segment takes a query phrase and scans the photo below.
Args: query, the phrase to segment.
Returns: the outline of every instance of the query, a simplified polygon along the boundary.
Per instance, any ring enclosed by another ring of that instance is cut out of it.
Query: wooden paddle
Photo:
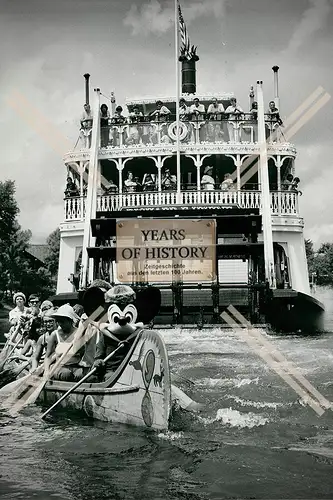
[[[80,380],[72,387],[62,396],[45,412],[40,416],[43,420],[48,414],[74,391],[92,375],[96,372],[97,368],[95,367],[89,372]],[[125,344],[125,342],[122,342],[118,347],[103,360],[103,363],[105,363],[113,357]]]
[[[0,363],[0,372],[2,371],[5,365],[9,359],[12,354],[18,346],[22,339],[23,338],[19,338],[19,339],[5,358],[3,362]],[[8,342],[8,344],[7,347],[3,348],[7,350],[10,347]],[[16,337],[17,333],[17,331],[13,336],[13,338]]]

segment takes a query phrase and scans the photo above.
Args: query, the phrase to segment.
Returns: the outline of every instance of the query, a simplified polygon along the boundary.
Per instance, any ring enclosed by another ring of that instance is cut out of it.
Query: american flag
[[[179,28],[182,45],[180,50],[181,54],[185,56],[187,59],[191,59],[191,58],[195,53],[196,48],[193,46],[191,47],[189,38],[184,20],[179,1],[178,4],[179,24]]]

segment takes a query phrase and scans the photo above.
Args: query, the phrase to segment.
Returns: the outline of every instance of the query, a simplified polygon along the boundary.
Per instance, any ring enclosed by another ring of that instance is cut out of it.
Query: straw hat
[[[204,170],[204,174],[208,174],[208,173],[213,171],[213,167],[211,166],[206,166]]]
[[[65,304],[65,305],[60,306],[57,311],[52,313],[51,317],[55,318],[63,317],[68,318],[75,322],[79,321],[79,316],[75,313],[73,309],[69,304]]]
[[[45,306],[49,306],[49,310],[51,308],[53,308],[53,303],[51,301],[47,300],[43,301],[40,307],[41,311],[43,311],[45,307]]]
[[[57,311],[56,309],[52,308],[47,310],[46,310],[43,315],[43,319],[47,318],[51,318],[54,319],[53,316]]]
[[[13,299],[14,304],[16,303],[16,299],[19,297],[21,297],[24,301],[25,303],[26,301],[26,297],[22,292],[18,292],[14,294]]]

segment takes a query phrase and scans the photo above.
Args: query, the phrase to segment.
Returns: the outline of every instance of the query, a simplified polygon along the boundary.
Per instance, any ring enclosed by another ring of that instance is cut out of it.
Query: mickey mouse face
[[[127,305],[122,311],[116,304],[112,304],[108,310],[108,321],[110,325],[118,325],[121,327],[128,325],[135,325],[138,315],[136,307],[132,304]]]

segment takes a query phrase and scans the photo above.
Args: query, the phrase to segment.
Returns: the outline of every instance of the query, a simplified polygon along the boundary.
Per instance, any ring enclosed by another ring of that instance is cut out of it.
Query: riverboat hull
[[[158,332],[146,330],[139,335],[127,356],[112,377],[102,383],[84,383],[79,387],[62,402],[62,406],[76,410],[83,410],[89,417],[108,422],[115,422],[151,428],[157,430],[163,430],[168,428],[171,408],[171,384],[168,357],[165,343]],[[39,398],[39,402],[50,406],[73,386],[73,382],[66,382],[53,380],[47,383]]]
[[[310,295],[293,290],[274,290],[272,298],[267,309],[266,318],[274,330],[291,333],[313,334],[324,331],[324,315],[325,309],[322,303]]]

